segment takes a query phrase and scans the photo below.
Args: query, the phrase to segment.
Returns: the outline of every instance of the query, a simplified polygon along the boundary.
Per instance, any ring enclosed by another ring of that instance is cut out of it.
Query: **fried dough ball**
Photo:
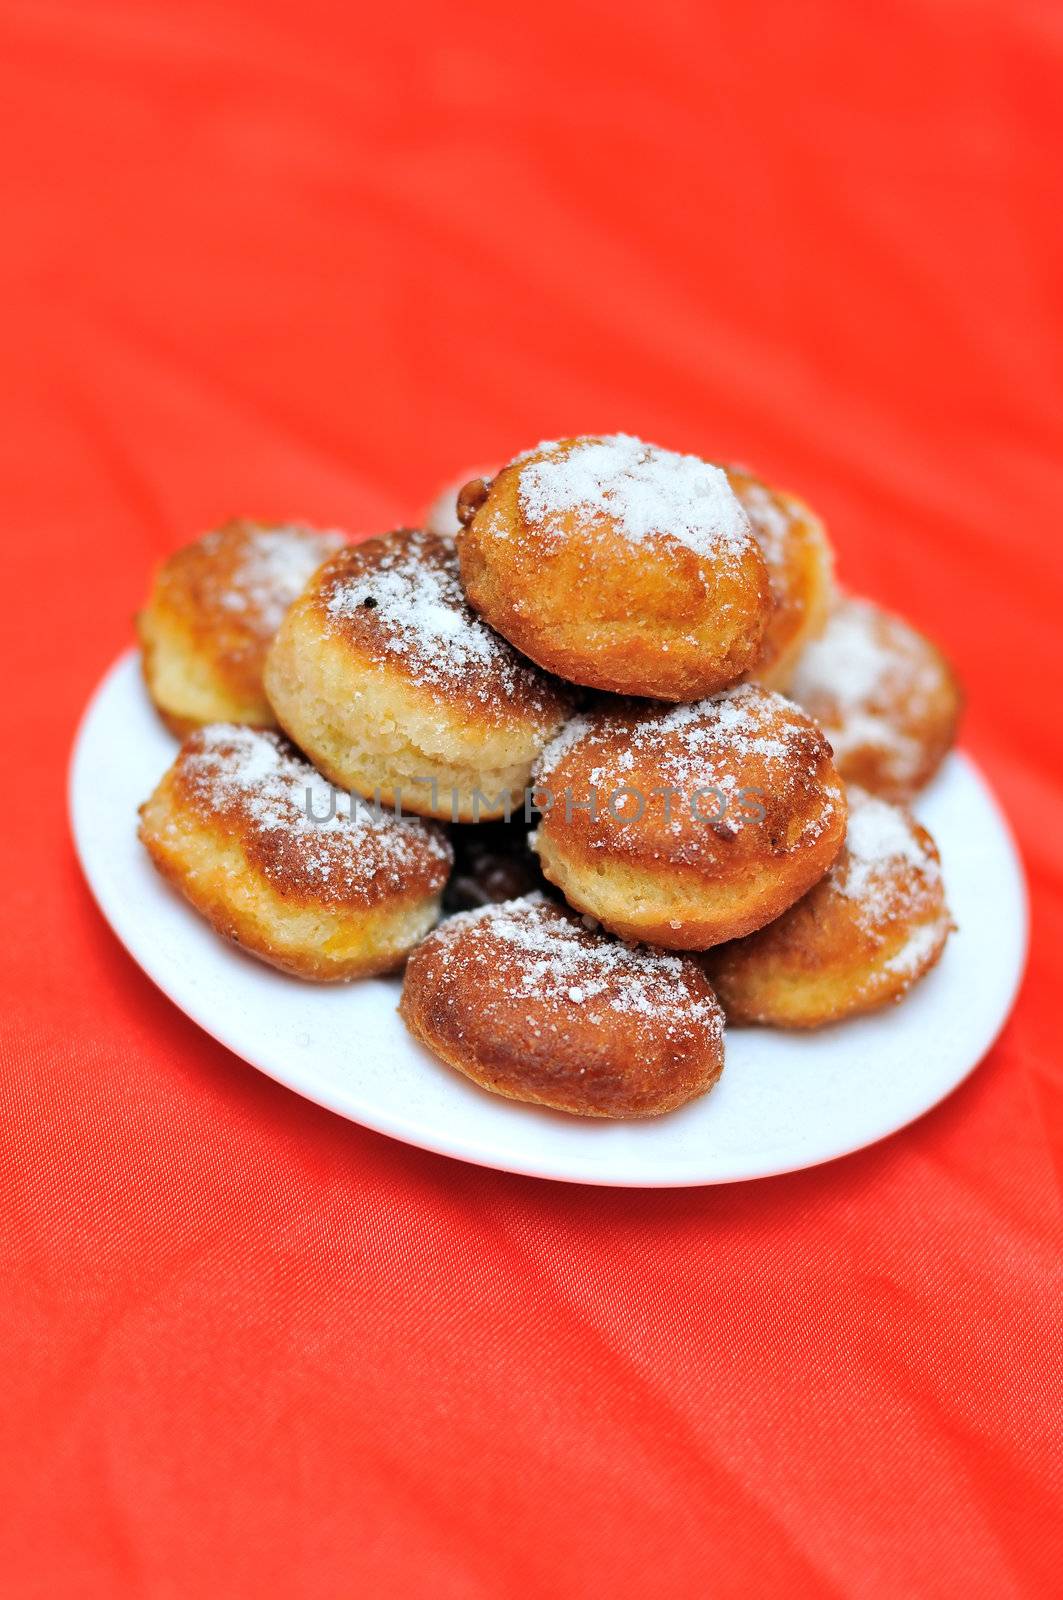
[[[453,541],[421,530],[401,530],[342,551],[321,569],[288,614],[269,655],[264,681],[279,722],[326,776],[339,785],[422,814],[455,821],[487,820],[507,814],[508,805],[522,805],[532,763],[572,708],[570,693],[522,658],[469,608],[461,589]]]
[[[846,846],[828,874],[778,920],[745,938],[712,951],[705,960],[730,1022],[766,1024],[786,1028],[814,1028],[900,1000],[939,960],[952,926],[945,898],[938,853],[932,837],[907,811],[855,787],[850,788]]]
[[[425,514],[424,525],[427,531],[451,538],[456,536],[462,525],[457,512],[457,502],[464,486],[475,479],[488,480],[499,470],[497,466],[469,470],[442,489]]]
[[[842,598],[832,612],[824,632],[800,657],[790,693],[822,725],[834,750],[836,764],[845,779],[891,800],[907,800],[931,779],[954,742],[962,706],[962,691],[949,663],[937,647],[907,623],[866,600]]]
[[[808,507],[796,497],[768,486],[743,468],[731,466],[726,469],[731,486],[748,517],[767,564],[772,595],[772,611],[758,658],[748,676],[767,687],[786,692],[799,658],[806,645],[823,631],[833,597],[833,553],[823,524]]]
[[[308,979],[331,981],[393,971],[439,918],[441,894],[452,863],[452,847],[436,825],[359,806],[349,809],[280,734],[236,725],[214,725],[190,734],[173,764],[141,811],[140,836],[158,870],[222,935],[280,970]]]
[[[494,1094],[588,1117],[641,1118],[668,1112],[711,1089],[723,1068],[722,1013],[704,971],[693,959],[621,944],[592,929],[567,909],[534,896],[465,913],[446,922],[417,949],[407,966],[400,1011],[410,1032],[445,1062]]]
[[[603,705],[574,719],[547,749],[537,768],[536,802],[544,812],[533,840],[545,874],[573,905],[621,936],[676,949],[701,950],[752,931],[780,915],[827,871],[844,843],[846,798],[823,733],[797,706],[759,685],[745,684],[693,705],[671,708],[625,702]]]
[[[457,513],[465,525],[457,539],[463,580],[472,605],[512,644],[546,669],[583,686],[673,701],[693,700],[735,682],[755,662],[772,609],[768,572],[756,538],[723,470],[695,456],[677,454],[624,435],[572,439],[544,445],[510,463],[487,485],[477,481],[463,489]]]
[[[287,610],[317,567],[346,542],[342,532],[318,531],[299,525],[265,525],[237,519],[175,552],[158,570],[147,603],[136,619],[146,685],[160,715],[178,738],[198,726],[222,720],[267,727],[276,725],[261,683],[266,652]]]

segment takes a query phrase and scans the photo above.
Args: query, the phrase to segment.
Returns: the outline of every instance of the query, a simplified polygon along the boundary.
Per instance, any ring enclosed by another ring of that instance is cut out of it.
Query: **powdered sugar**
[[[342,897],[359,886],[402,889],[412,869],[421,872],[436,863],[440,888],[453,856],[441,832],[414,817],[398,818],[342,797],[278,734],[237,725],[218,724],[201,729],[188,741],[178,761],[181,778],[199,807],[220,818],[236,812],[250,826],[253,837],[268,846],[267,863],[289,877],[296,872],[324,894]]]
[[[944,915],[931,921],[919,924],[912,929],[904,945],[884,963],[886,971],[913,979],[923,971],[949,932],[948,916]]]
[[[932,859],[917,838],[905,813],[895,806],[853,788],[850,795],[851,803],[847,829],[846,846],[853,864],[850,881],[857,869],[866,877],[877,869],[894,862],[905,862],[916,867],[924,868]]]
[[[331,578],[322,594],[327,614],[337,621],[357,621],[361,640],[385,657],[404,659],[422,681],[449,689],[460,684],[485,702],[518,692],[535,704],[545,706],[542,676],[471,610],[462,589],[457,554],[450,541],[418,530],[406,530],[365,547],[365,562],[353,558],[349,568]]]
[[[668,451],[623,433],[599,439],[584,439],[564,447],[540,446],[540,450],[558,452],[528,461],[520,467],[519,498],[524,517],[544,539],[564,537],[563,521],[576,511],[588,519],[607,517],[614,528],[633,544],[668,537],[706,559],[737,561],[748,552],[753,538],[749,522],[723,470],[695,456]]]
[[[837,892],[854,903],[859,920],[874,927],[925,908],[940,893],[941,875],[939,862],[915,832],[911,819],[901,808],[851,786],[845,852],[832,872],[832,883]]]
[[[820,734],[800,711],[780,695],[753,684],[742,684],[698,703],[644,711],[634,718],[617,714],[606,708],[572,718],[546,748],[535,769],[536,778],[548,786],[570,753],[586,740],[594,751],[605,750],[608,758],[590,770],[590,780],[604,794],[623,785],[633,770],[640,775],[636,787],[647,800],[652,790],[668,786],[678,798],[676,814],[702,791],[713,789],[735,798],[746,785],[756,784],[767,796],[780,800],[800,782],[816,783],[825,748]],[[834,814],[834,803],[824,790],[820,808],[808,820],[803,838],[817,837]],[[626,746],[618,755],[614,745],[620,732]]]
[[[587,928],[584,922],[550,904],[538,893],[522,899],[480,908],[454,916],[435,935],[447,961],[467,959],[479,943],[466,941],[469,929],[481,929],[515,957],[516,973],[506,972],[508,998],[523,998],[558,1006],[563,1013],[568,1006],[651,1019],[668,1027],[675,1021],[702,1024],[719,1031],[722,1026],[721,1012],[710,991],[694,982],[692,962],[649,947],[628,945]]]
[[[299,524],[271,527],[248,526],[244,536],[244,545],[230,585],[219,597],[223,609],[250,621],[265,635],[275,635],[288,610],[319,566],[346,542],[346,535],[336,530],[315,531]],[[204,544],[208,547],[211,540],[220,541],[226,530],[207,535]]]
[[[844,706],[851,707],[874,698],[892,664],[895,652],[882,644],[877,624],[882,613],[869,602],[847,599],[834,610],[821,637],[810,644],[801,661],[797,680],[805,690],[827,692]]]
[[[914,724],[927,715],[940,683],[940,670],[926,643],[915,631],[868,602],[847,598],[834,610],[821,637],[809,644],[799,661],[792,687],[793,696],[825,725],[839,761],[860,750],[871,750],[882,755],[892,776],[900,783],[919,768],[923,755],[920,744],[899,725],[899,715]]]
[[[770,567],[777,568],[782,566],[786,557],[786,546],[792,520],[773,493],[761,481],[751,478],[735,487],[735,493],[748,517],[754,534]]]
[[[544,749],[535,765],[534,772],[537,778],[548,779],[567,754],[587,737],[598,724],[598,719],[584,712],[569,719]]]

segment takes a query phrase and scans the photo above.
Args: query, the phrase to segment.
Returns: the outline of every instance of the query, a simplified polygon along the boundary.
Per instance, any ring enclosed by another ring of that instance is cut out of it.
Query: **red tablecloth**
[[[1058,1593],[1060,1489],[1057,1416],[1063,724],[1058,708],[1062,409],[1058,336],[1063,34],[1043,3],[720,5],[357,6],[313,0],[6,0],[0,11],[4,586],[3,1317],[0,1588],[9,1595],[531,1596],[788,1594],[1000,1598]],[[374,530],[412,515],[454,471],[560,433],[618,428],[750,463],[808,496],[830,521],[848,583],[904,609],[952,651],[971,692],[966,737],[1011,811],[1034,885],[1035,941],[1026,990],[1001,1044],[950,1102],[878,1149],[790,1179],[685,1193],[606,1192],[505,1177],[406,1149],[307,1105],[209,1042],[135,971],[91,905],[68,844],[62,776],[78,711],[120,647],[154,559],[231,511],[297,515]]]

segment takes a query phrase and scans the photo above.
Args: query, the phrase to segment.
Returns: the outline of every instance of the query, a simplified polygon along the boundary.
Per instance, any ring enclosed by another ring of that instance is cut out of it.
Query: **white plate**
[[[152,713],[132,651],[113,666],[90,703],[75,745],[69,800],[76,844],[87,879],[106,919],[140,966],[181,1009],[230,1050],[303,1096],[368,1127],[418,1146],[495,1168],[583,1183],[660,1187],[705,1184],[760,1177],[808,1167],[859,1149],[907,1125],[951,1092],[983,1057],[1010,1012],[1025,960],[1027,916],[1023,876],[1009,833],[988,789],[968,758],[953,754],[917,808],[941,849],[949,899],[959,927],[938,966],[901,1006],[806,1036],[752,1028],[728,1032],[724,1077],[706,1098],[658,1120],[605,1124],[527,1107],[491,1096],[435,1060],[408,1036],[397,1014],[399,980],[372,980],[339,987],[304,985],[245,956],[222,940],[157,876],[136,837],[136,811],[172,759],[177,747]]]

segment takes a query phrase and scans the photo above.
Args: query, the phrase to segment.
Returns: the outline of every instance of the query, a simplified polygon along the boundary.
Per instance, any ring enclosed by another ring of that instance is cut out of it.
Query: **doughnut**
[[[776,921],[747,937],[716,948],[704,959],[730,1022],[766,1024],[786,1028],[814,1028],[899,1000],[939,960],[952,927],[944,893],[938,851],[931,836],[905,809],[851,786],[846,846],[827,875]]]
[[[842,598],[832,612],[823,635],[807,647],[800,660],[789,692],[822,726],[834,750],[836,765],[845,779],[888,799],[905,801],[930,780],[954,742],[962,704],[962,693],[950,664],[936,646],[907,623],[866,600]]]
[[[748,676],[767,687],[786,691],[801,652],[824,628],[833,596],[833,553],[822,523],[802,501],[759,480],[744,468],[729,466],[726,470],[731,487],[747,515],[767,565],[772,595],[772,610],[759,655]]]
[[[535,803],[543,813],[533,839],[545,876],[560,888],[567,901],[622,937],[676,949],[701,950],[753,931],[781,914],[826,873],[845,841],[845,790],[832,764],[829,744],[817,725],[790,701],[758,685],[744,684],[690,706],[664,707],[622,702],[597,706],[572,719],[547,749],[536,768]]]
[[[140,813],[140,837],[157,869],[221,935],[280,970],[308,979],[334,981],[394,970],[438,919],[442,891],[452,863],[452,850],[441,829],[418,818],[401,818],[360,804],[349,809],[280,734],[232,724],[210,726],[192,733]]]
[[[322,567],[287,615],[267,658],[265,688],[280,724],[327,778],[364,796],[380,795],[387,804],[447,820],[489,820],[522,803],[533,760],[569,715],[571,694],[523,659],[470,609],[461,591],[454,541],[423,530],[400,530],[341,551]]]
[[[463,488],[457,512],[464,525],[457,539],[463,582],[472,605],[500,634],[545,669],[582,686],[678,702],[694,700],[734,683],[755,662],[772,610],[769,576],[761,550],[724,470],[697,457],[668,451],[625,435],[571,439],[543,445],[510,463],[488,484],[476,480]]]
[[[343,533],[315,531],[300,525],[265,525],[237,519],[175,552],[158,570],[147,603],[136,619],[145,683],[160,716],[178,737],[203,724],[226,721],[265,727],[276,725],[261,683],[266,651],[287,609],[319,565],[346,541]]]
[[[449,831],[455,857],[454,868],[443,897],[444,913],[454,913],[520,897],[543,888],[545,882],[537,858],[528,844],[528,825],[522,819],[508,823],[500,821],[478,824],[458,824]]]
[[[414,953],[407,967],[399,1010],[409,1031],[443,1061],[494,1094],[583,1116],[614,1118],[648,1117],[668,1112],[711,1089],[723,1068],[722,1012],[702,967],[692,958],[621,944],[594,930],[569,910],[533,896],[462,913],[440,926]]]
[[[455,537],[460,530],[461,523],[457,513],[457,503],[459,495],[466,483],[479,479],[487,480],[498,471],[498,466],[486,468],[479,468],[468,471],[442,489],[425,514],[423,525],[427,531],[451,538]]]

